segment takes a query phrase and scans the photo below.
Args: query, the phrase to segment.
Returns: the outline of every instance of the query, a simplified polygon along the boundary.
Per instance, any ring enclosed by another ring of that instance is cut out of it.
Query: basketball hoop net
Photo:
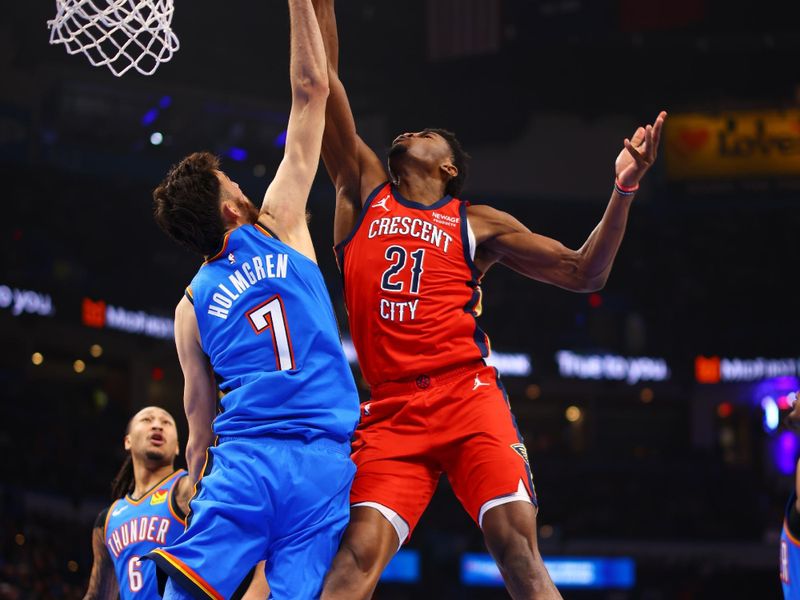
[[[173,0],[56,0],[57,16],[47,22],[50,33],[50,44],[63,44],[70,55],[84,53],[93,66],[107,66],[118,78],[132,68],[144,75],[152,75],[161,63],[169,61],[179,48],[179,40],[170,27],[174,10]]]

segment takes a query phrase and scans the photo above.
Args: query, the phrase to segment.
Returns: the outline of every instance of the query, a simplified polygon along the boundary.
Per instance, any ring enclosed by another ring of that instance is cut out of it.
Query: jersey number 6
[[[279,295],[276,295],[247,312],[247,317],[254,331],[258,335],[269,329],[272,335],[277,370],[290,370],[295,368],[295,364],[289,331],[282,301]]]
[[[143,578],[141,570],[140,556],[133,555],[128,563],[128,580],[130,591],[137,592],[141,590],[143,586]]]

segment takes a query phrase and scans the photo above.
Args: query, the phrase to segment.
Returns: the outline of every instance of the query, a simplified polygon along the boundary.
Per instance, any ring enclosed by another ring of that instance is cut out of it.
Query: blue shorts
[[[257,562],[266,559],[266,574],[273,598],[309,599],[320,597],[324,577],[338,548],[341,536],[349,519],[349,492],[356,468],[349,457],[349,445],[324,439],[308,442],[299,439],[227,437],[209,450],[207,463],[193,499],[186,532],[172,545],[155,550],[146,556],[193,598],[227,599],[238,596],[240,585]]]

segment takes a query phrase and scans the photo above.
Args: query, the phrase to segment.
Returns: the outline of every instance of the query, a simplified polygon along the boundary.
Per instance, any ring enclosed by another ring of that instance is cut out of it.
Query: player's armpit
[[[118,597],[119,590],[112,560],[105,545],[104,537],[104,531],[102,527],[94,527],[92,534],[92,543],[94,559],[88,588],[83,600],[111,600]]]
[[[187,475],[180,478],[177,483],[176,486],[174,498],[177,505],[184,517],[189,514],[189,502],[191,499],[194,492],[194,486],[190,476]]]

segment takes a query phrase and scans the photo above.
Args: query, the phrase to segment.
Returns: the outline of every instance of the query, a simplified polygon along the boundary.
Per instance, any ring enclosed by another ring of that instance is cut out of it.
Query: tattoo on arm
[[[119,590],[115,572],[113,562],[103,539],[104,531],[102,527],[94,527],[92,535],[92,541],[94,560],[88,588],[83,600],[112,600],[118,597]]]

